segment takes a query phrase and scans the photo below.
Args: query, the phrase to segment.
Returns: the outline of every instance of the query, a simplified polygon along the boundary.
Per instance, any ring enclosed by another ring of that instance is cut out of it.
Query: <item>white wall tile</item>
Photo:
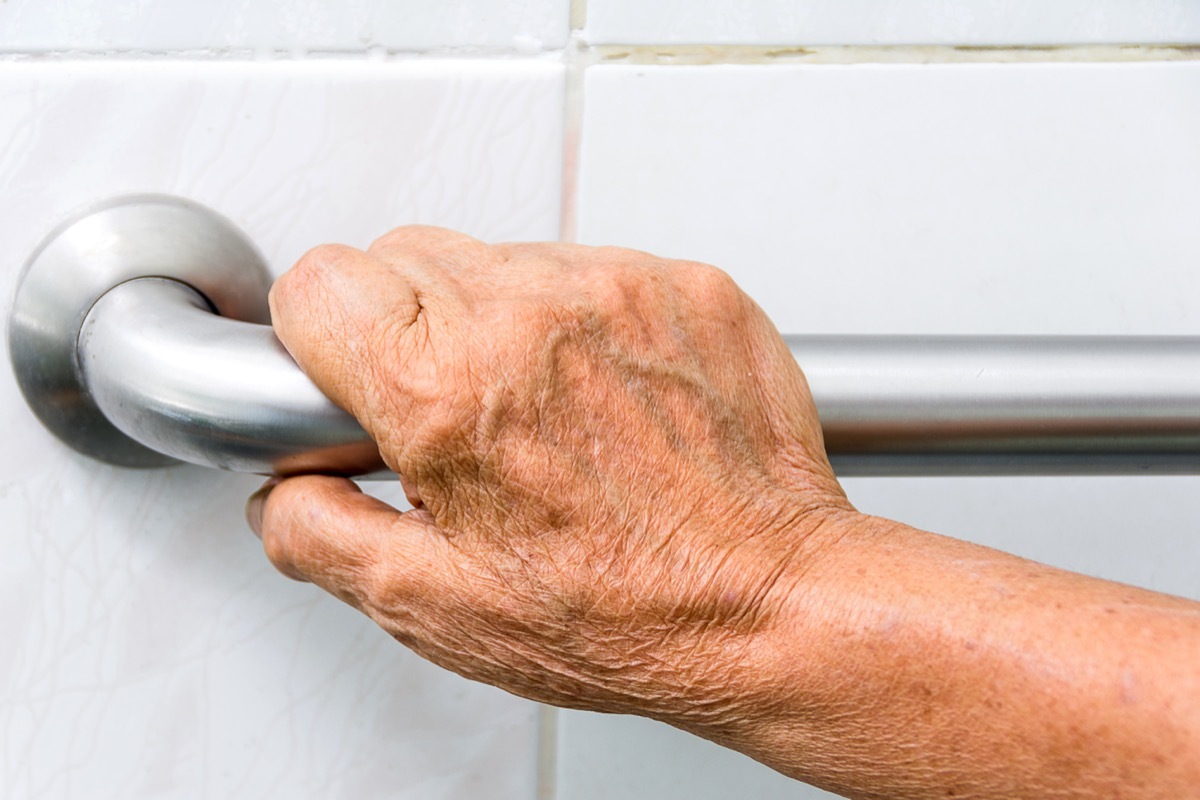
[[[1200,5],[1190,0],[1024,0],[999,3],[989,0],[790,0],[667,0],[651,3],[640,0],[588,0],[585,38],[594,45],[603,43],[811,45],[861,44],[1036,45],[1075,43],[1179,43],[1200,41]]]
[[[562,47],[567,39],[569,0],[341,0],[208,0],[199,3],[194,0],[8,0],[0,4],[0,51],[82,50],[87,51],[133,50],[258,49],[361,51],[373,47],[401,50],[477,47],[526,51]]]
[[[589,70],[582,141],[578,230],[583,243],[616,244],[717,264],[731,273],[787,332],[1200,334],[1200,78],[1200,63],[1113,65],[967,65],[816,67],[597,67]],[[845,483],[859,509],[1091,574],[1200,599],[1200,478],[1092,478],[855,479]],[[813,798],[826,796],[676,731],[641,720],[563,713],[559,720],[559,800],[761,797]]]
[[[714,262],[729,271],[787,332],[941,333],[1196,333],[1200,293],[1200,163],[1200,63],[1147,64],[716,67],[605,67],[589,70],[581,163],[579,236],[588,243],[610,242]]]
[[[8,798],[479,798],[533,798],[536,781],[536,713],[534,705],[439,670],[405,651],[358,614],[315,589],[274,575],[242,518],[242,503],[259,480],[191,467],[132,472],[98,465],[68,451],[37,425],[6,366],[0,370],[0,521],[0,796]],[[360,246],[394,225],[413,221],[450,225],[489,239],[554,239],[559,218],[562,75],[557,65],[469,62],[435,64],[253,63],[0,63],[0,234],[7,260],[0,267],[0,320],[5,324],[21,263],[54,222],[75,207],[111,194],[151,191],[184,194],[228,215],[252,236],[278,271],[316,243],[334,240]],[[400,502],[398,485],[379,492]]]

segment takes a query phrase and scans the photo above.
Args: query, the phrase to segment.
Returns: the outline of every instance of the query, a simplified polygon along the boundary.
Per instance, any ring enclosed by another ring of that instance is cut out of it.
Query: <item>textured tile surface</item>
[[[310,587],[274,575],[242,520],[240,507],[258,480],[187,467],[145,473],[107,468],[73,455],[42,430],[22,401],[6,364],[0,371],[0,642],[0,797],[23,798],[531,798],[535,790],[536,713],[533,705],[434,668],[396,645],[364,618]],[[76,206],[114,193],[156,191],[186,195],[222,211],[249,232],[275,267],[282,270],[313,244],[333,240],[361,246],[397,223],[447,224],[489,239],[555,238],[558,223],[562,88],[557,66],[444,61],[436,66],[327,63],[293,64],[0,64],[0,238],[5,244],[0,280],[4,325],[21,263],[45,231]],[[397,501],[403,496],[393,485],[380,493]]]
[[[130,0],[116,3],[99,0],[8,0],[0,5],[0,51],[83,50],[278,49],[360,51],[373,47],[400,50],[476,47],[530,50],[563,46],[568,33],[568,0],[359,0],[210,0]]]
[[[1200,147],[1200,63],[1165,64],[702,67],[606,67],[589,70],[583,141],[579,233],[586,243],[609,242],[715,262],[733,274],[786,332],[1194,333],[1200,295]]]
[[[722,265],[754,295],[786,332],[1200,333],[1200,153],[1193,144],[1200,127],[1200,64],[1038,66],[595,68],[589,72],[581,164],[579,232],[583,242],[618,244]],[[858,508],[1075,570],[1200,598],[1200,478],[1183,478],[855,479],[845,483]],[[561,800],[761,797],[814,798],[827,796],[787,781],[759,765],[652,722],[568,712],[559,718],[558,780]]]
[[[1135,42],[1176,43],[1200,41],[1200,6],[1191,0],[1058,0],[997,3],[990,0],[904,0],[898,3],[875,0],[669,0],[653,3],[636,0],[588,0],[586,36],[591,43],[746,44],[959,44],[980,45],[999,44],[1120,43]]]

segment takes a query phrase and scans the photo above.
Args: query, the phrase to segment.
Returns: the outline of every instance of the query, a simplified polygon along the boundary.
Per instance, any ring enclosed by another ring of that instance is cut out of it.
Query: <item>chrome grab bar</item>
[[[178,460],[238,471],[285,474],[312,471],[383,476],[376,447],[352,418],[321,394],[289,357],[266,323],[265,292],[270,280],[260,256],[232,224],[205,208],[173,198],[137,195],[92,206],[50,235],[28,264],[10,322],[10,351],[20,385],[35,414],[66,443],[95,458],[131,466],[155,466]],[[789,346],[805,370],[819,413],[831,461],[840,475],[1200,473],[1200,337],[1070,337],[790,336]]]
[[[384,468],[375,445],[354,419],[327,399],[297,366],[269,326],[217,317],[201,294],[179,281],[145,277],[123,283],[103,295],[85,318],[78,345],[82,378],[95,405],[116,428],[145,447],[178,460],[235,471],[288,474],[313,471],[358,474]]]
[[[787,337],[792,351],[806,372],[819,413],[829,455],[839,475],[1082,474],[1200,474],[1200,337],[1020,336],[817,336]]]

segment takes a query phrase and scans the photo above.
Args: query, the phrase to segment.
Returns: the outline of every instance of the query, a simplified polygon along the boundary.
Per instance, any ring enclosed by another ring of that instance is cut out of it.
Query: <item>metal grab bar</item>
[[[52,233],[27,266],[10,321],[10,352],[23,393],[43,422],[66,443],[96,458],[130,466],[157,466],[175,459],[232,470],[282,474],[313,471],[380,476],[381,461],[374,445],[353,419],[322,395],[294,363],[265,323],[266,268],[248,241],[230,222],[199,206],[173,198],[139,196],[96,205]],[[792,336],[788,343],[805,371],[817,406],[831,461],[840,475],[1200,473],[1200,337],[964,337]]]
[[[832,463],[839,475],[1083,474],[1200,474],[1200,337],[814,336],[785,337],[809,380]]]
[[[330,402],[298,367],[268,326],[215,316],[204,296],[177,280],[146,278],[125,282],[105,294],[91,309],[82,327],[78,348],[82,377],[97,408],[118,429],[147,448],[182,461],[241,472],[289,474],[314,471],[358,474],[384,469],[376,447],[354,418]]]

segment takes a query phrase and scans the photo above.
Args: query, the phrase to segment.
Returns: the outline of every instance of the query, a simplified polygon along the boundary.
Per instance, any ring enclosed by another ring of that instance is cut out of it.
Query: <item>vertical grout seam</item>
[[[537,721],[537,751],[536,800],[556,800],[557,796],[558,738],[558,709],[547,705],[539,705]]]
[[[588,49],[583,41],[583,33],[586,22],[586,0],[570,0],[569,13],[570,27],[569,38],[562,55],[565,72],[562,153],[562,186],[559,237],[562,242],[577,242],[578,182],[584,107],[584,75],[589,59]]]
[[[588,65],[588,61],[575,32],[564,54],[565,77],[562,153],[562,181],[561,214],[559,236],[561,241],[575,243],[578,235],[578,191],[585,97],[585,73]]]
[[[569,25],[571,34],[581,33],[584,29],[586,24],[587,8],[587,0],[569,0]]]

